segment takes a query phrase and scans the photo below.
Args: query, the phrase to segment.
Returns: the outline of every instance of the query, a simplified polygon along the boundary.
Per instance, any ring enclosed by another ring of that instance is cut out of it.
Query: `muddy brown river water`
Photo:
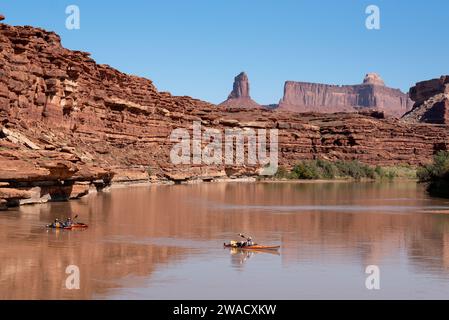
[[[371,183],[338,183],[211,183],[207,184],[119,188],[77,201],[28,206],[0,213],[0,299],[315,299],[395,299],[449,299],[449,200],[429,198],[421,185],[411,182]],[[236,238],[239,232],[248,233],[259,243],[282,246],[278,253],[232,251],[223,247],[223,242]],[[45,224],[66,214],[79,215],[78,220],[89,224],[88,230],[70,231],[46,230]],[[378,265],[380,290],[367,290],[366,285],[366,266]],[[79,267],[80,289],[66,289],[66,269],[70,264]]]

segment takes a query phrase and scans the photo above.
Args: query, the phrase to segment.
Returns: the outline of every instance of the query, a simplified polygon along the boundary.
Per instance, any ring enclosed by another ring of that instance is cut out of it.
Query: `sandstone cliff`
[[[355,159],[371,164],[389,165],[403,163],[415,165],[429,161],[436,150],[447,149],[449,127],[424,124],[411,125],[391,119],[379,119],[378,114],[301,114],[275,110],[219,108],[206,102],[188,97],[177,97],[158,91],[150,80],[122,73],[106,65],[98,65],[87,53],[63,48],[58,35],[38,28],[28,27],[15,27],[0,23],[0,208],[21,204],[73,198],[79,197],[115,182],[209,180],[217,178],[257,175],[258,166],[202,165],[173,165],[168,157],[173,145],[169,137],[174,129],[185,128],[191,131],[193,121],[199,121],[205,126],[219,129],[232,128],[279,129],[279,160],[281,166],[290,167],[301,160],[317,158],[351,160]],[[250,96],[242,84],[236,86],[238,95]]]
[[[362,85],[346,85],[342,86],[312,83],[287,81],[285,85],[284,90],[284,95],[279,105],[281,110],[288,110],[298,112],[318,112],[322,113],[345,112],[355,112],[358,110],[363,110],[370,109],[384,112],[388,116],[400,117],[410,109],[412,103],[407,94],[402,93],[400,90],[386,87],[382,79],[376,74],[371,73],[366,75]]]
[[[251,99],[250,92],[250,87],[248,78],[247,74],[243,72],[236,76],[234,80],[233,89],[229,95],[227,100],[221,103],[219,106],[227,107],[232,108],[260,108],[261,106]]]
[[[410,89],[410,97],[415,103],[412,110],[403,116],[403,121],[414,123],[421,122],[439,124],[449,124],[449,76],[443,76],[438,79],[434,79],[417,83],[415,86]]]

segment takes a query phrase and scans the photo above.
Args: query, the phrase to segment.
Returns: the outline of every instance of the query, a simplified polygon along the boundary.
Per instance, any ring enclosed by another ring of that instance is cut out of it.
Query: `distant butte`
[[[400,117],[410,110],[413,104],[406,93],[401,92],[399,89],[393,89],[385,86],[384,82],[378,74],[374,73],[370,73],[365,76],[362,84],[354,85],[334,85],[314,83],[287,81],[284,88],[284,95],[279,105],[279,110],[287,110],[297,112],[316,112],[320,113],[353,112],[367,110],[374,110],[382,112],[388,116]]]
[[[363,83],[355,85],[334,85],[304,82],[288,81],[285,84],[283,97],[278,104],[265,105],[263,106],[251,99],[249,82],[247,74],[243,72],[235,77],[234,81],[233,88],[226,101],[222,102],[219,106],[234,108],[263,108],[297,112],[300,113],[326,113],[372,111],[379,112],[387,116],[400,118],[412,108],[413,102],[406,93],[401,92],[400,90],[387,87],[381,77],[376,73],[367,73],[363,80]]]
[[[233,89],[229,95],[227,100],[223,102],[218,106],[221,106],[235,108],[260,108],[261,106],[253,100],[251,99],[250,94],[250,89],[248,75],[244,72],[242,72],[234,78]]]

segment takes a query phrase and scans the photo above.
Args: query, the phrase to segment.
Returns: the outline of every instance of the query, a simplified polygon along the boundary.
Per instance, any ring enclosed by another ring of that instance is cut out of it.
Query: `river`
[[[156,186],[117,188],[105,193],[99,193],[77,201],[26,206],[0,213],[0,299],[352,299],[443,299],[449,297],[449,200],[429,198],[422,186],[412,182],[317,183],[208,183],[193,185]],[[240,231],[253,236],[255,241],[264,244],[282,246],[278,253],[232,251],[223,247],[223,242],[235,239]],[[44,226],[56,218],[78,214],[78,220],[89,224],[88,230],[68,231],[47,230]],[[365,284],[367,277],[366,268],[373,265],[378,267],[379,290],[368,290]],[[68,290],[66,268],[72,264],[79,269],[79,289]]]

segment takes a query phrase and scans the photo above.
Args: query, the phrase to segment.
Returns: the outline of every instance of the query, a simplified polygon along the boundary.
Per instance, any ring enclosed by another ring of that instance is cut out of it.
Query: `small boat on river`
[[[73,222],[71,218],[67,218],[65,222],[61,222],[58,218],[54,220],[56,221],[51,224],[46,225],[46,228],[55,229],[73,230],[80,229],[87,229],[88,225],[84,223],[77,222]],[[77,215],[73,218],[75,219],[79,216]]]
[[[248,246],[237,246],[233,244],[228,244],[224,243],[224,247],[227,248],[236,248],[244,250],[276,250],[280,249],[280,246],[272,246],[260,245],[256,244]]]
[[[244,241],[237,241],[233,240],[228,244],[224,243],[224,247],[227,248],[236,248],[244,250],[276,250],[280,249],[280,246],[259,245],[253,242],[251,237],[247,237],[240,233],[239,236],[245,239]]]
[[[61,224],[60,225],[50,224],[46,226],[47,228],[56,229],[72,230],[77,229],[87,229],[88,227],[88,225],[83,223],[73,223],[72,225],[68,226]]]

